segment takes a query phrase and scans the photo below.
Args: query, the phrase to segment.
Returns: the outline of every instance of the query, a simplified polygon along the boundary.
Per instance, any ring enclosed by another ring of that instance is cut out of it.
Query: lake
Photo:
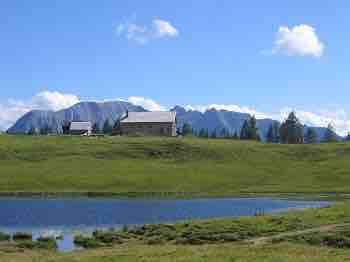
[[[74,235],[79,232],[88,234],[97,229],[103,229],[113,227],[121,227],[125,225],[136,225],[160,223],[168,223],[186,220],[249,216],[257,214],[270,214],[294,209],[317,208],[326,206],[331,203],[324,201],[304,201],[284,200],[265,198],[246,198],[212,199],[170,200],[120,199],[91,199],[87,198],[69,199],[28,199],[0,198],[0,231],[9,233],[20,232],[32,232],[35,238],[43,234],[62,234],[64,239],[58,241],[59,251],[70,251],[75,249],[73,242]]]

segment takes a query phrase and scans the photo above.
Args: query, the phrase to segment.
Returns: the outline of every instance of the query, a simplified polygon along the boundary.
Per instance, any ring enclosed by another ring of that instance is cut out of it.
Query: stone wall
[[[176,136],[176,124],[174,123],[121,123],[121,131],[122,135],[135,135],[154,136]]]

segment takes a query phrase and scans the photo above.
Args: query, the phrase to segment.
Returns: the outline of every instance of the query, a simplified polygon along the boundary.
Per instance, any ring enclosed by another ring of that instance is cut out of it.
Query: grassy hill
[[[64,137],[37,137],[0,135],[0,192],[100,192],[124,194],[161,193],[184,193],[206,195],[220,195],[225,196],[244,193],[350,193],[350,144],[344,143],[313,145],[275,145],[227,140],[183,139],[167,138],[122,138],[118,137],[98,138]]]

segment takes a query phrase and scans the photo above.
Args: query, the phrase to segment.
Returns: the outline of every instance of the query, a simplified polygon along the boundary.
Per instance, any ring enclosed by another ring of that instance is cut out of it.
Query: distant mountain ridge
[[[142,107],[134,105],[128,102],[122,101],[114,101],[112,102],[81,102],[69,108],[55,112],[54,111],[34,110],[21,117],[12,127],[8,129],[8,133],[13,134],[21,134],[26,133],[32,128],[39,130],[48,126],[55,132],[62,133],[62,124],[66,121],[90,121],[99,125],[100,129],[107,119],[114,123],[117,119],[127,111],[134,112],[143,112],[148,111]],[[223,110],[210,109],[204,112],[192,110],[186,110],[184,107],[176,106],[169,111],[173,111],[177,113],[177,124],[180,129],[184,123],[189,123],[197,133],[202,129],[208,130],[209,134],[215,131],[218,135],[223,128],[232,134],[235,132],[239,133],[245,120],[249,119],[250,114]],[[261,138],[265,140],[269,128],[273,123],[278,121],[270,119],[257,119],[257,125]],[[313,127],[321,140],[327,128],[320,127]],[[307,128],[304,129],[306,133]]]
[[[49,126],[54,131],[58,133],[62,132],[62,124],[66,121],[91,121],[92,123],[96,123],[101,127],[108,118],[111,122],[117,120],[121,115],[127,111],[139,112],[146,111],[144,108],[122,101],[116,101],[114,102],[105,102],[101,103],[97,102],[81,102],[67,109],[61,110],[56,112],[50,111],[35,110],[29,112],[20,118],[12,127],[8,129],[8,133],[15,134],[27,133],[32,128],[40,129]]]

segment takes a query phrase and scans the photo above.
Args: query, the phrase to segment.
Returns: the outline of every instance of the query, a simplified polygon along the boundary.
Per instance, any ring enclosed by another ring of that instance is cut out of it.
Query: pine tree
[[[258,129],[256,126],[256,120],[255,116],[253,116],[248,119],[250,120],[245,120],[241,130],[240,137],[240,139],[245,140],[254,140],[258,141],[260,138],[258,133]]]
[[[94,123],[92,126],[92,133],[95,134],[99,134],[101,131],[97,123]]]
[[[350,141],[350,132],[349,132],[346,137],[345,140],[346,141]]]
[[[205,129],[204,136],[204,138],[209,138],[209,133],[208,129]]]
[[[313,128],[309,128],[307,129],[306,138],[306,143],[311,144],[317,143],[318,141],[318,135],[315,129]]]
[[[206,132],[204,128],[201,128],[198,135],[201,139],[202,138],[207,137]]]
[[[71,123],[68,121],[64,121],[62,125],[62,132],[64,135],[68,135],[70,131],[70,127]]]
[[[239,137],[237,131],[235,131],[232,137],[234,140],[239,140]]]
[[[280,139],[282,143],[291,144],[302,144],[304,141],[304,130],[303,126],[299,121],[294,112],[291,112],[286,120],[282,124],[280,128]]]
[[[249,125],[247,120],[245,120],[241,129],[240,134],[240,139],[243,140],[247,140],[249,136]]]
[[[216,129],[214,129],[211,134],[210,137],[210,138],[215,139],[217,138]]]
[[[106,134],[111,134],[113,130],[113,128],[110,123],[108,119],[106,119],[103,126],[103,133]]]
[[[36,135],[38,134],[37,129],[33,126],[31,126],[28,131],[27,134],[28,135],[33,135],[31,136]]]
[[[182,135],[184,136],[188,136],[193,135],[193,131],[192,127],[189,123],[185,123],[182,128]]]
[[[333,126],[331,125],[333,124],[329,124],[325,133],[324,138],[324,142],[328,142],[328,143],[332,142],[336,142],[338,141],[336,132],[335,131]]]
[[[259,140],[260,138],[258,132],[258,128],[256,126],[256,120],[255,116],[251,116],[253,117],[250,117],[249,122],[249,131],[248,135],[249,133],[248,139],[253,140]]]
[[[226,128],[222,128],[220,132],[220,137],[223,138],[228,138],[229,137],[229,133],[227,129]]]

